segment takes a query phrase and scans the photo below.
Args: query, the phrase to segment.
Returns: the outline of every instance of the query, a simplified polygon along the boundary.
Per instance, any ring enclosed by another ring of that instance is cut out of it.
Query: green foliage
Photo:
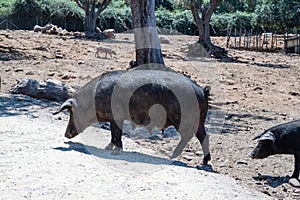
[[[0,3],[0,18],[4,18],[4,17],[9,15],[12,11],[13,7],[15,1],[13,0],[1,0]]]
[[[57,0],[15,0],[9,2],[12,4],[6,4],[4,7],[0,7],[0,9],[5,8],[8,10],[2,18],[6,17],[18,27],[22,29],[32,29],[35,24],[44,25],[50,22],[69,30],[82,30],[83,22],[82,24],[84,18],[81,9],[78,8],[75,2],[71,1]],[[4,4],[1,2],[0,6]]]
[[[161,8],[156,11],[156,15],[157,25],[158,27],[177,31],[184,34],[188,34],[193,35],[197,32],[197,28],[194,23],[192,13],[188,10],[178,10],[170,11],[163,8]]]
[[[287,31],[294,28],[300,30],[300,23],[299,25],[300,17],[300,2],[296,0],[262,0],[256,7],[256,11],[255,11],[258,17],[258,24],[264,28],[265,29],[270,31],[271,30],[277,29],[285,31]]]
[[[255,11],[256,5],[259,0],[238,0],[240,1],[232,0],[224,0],[219,7],[215,10],[215,14],[233,13],[238,12],[236,11],[246,12],[250,13]]]
[[[59,18],[64,17],[77,15],[82,17],[83,15],[82,10],[77,7],[76,3],[71,1],[57,0],[16,0],[14,4],[13,13],[18,13],[45,14],[51,16],[55,16]]]
[[[248,29],[246,30],[262,28],[266,31],[300,31],[300,0],[241,0],[237,1],[233,0],[224,0],[221,4],[215,11],[211,21],[212,34],[221,35],[226,34],[227,28]],[[28,27],[32,27],[32,23],[35,23],[38,16],[42,25],[50,21],[60,23],[69,18],[70,23],[84,23],[84,15],[83,10],[79,8],[73,0],[0,0],[0,19],[10,16],[19,20],[23,19],[25,23],[31,23]],[[197,28],[194,23],[191,11],[183,4],[190,0],[155,0],[156,6],[156,19],[158,27],[174,30],[186,34],[197,34]],[[99,15],[98,25],[102,29],[114,28],[118,32],[122,32],[132,28],[131,10],[124,0],[113,0],[109,6]],[[209,2],[208,0],[203,0],[205,4]],[[74,29],[78,26],[73,25]]]
[[[155,0],[155,5],[156,9],[163,8],[167,10],[171,11],[175,8],[173,6],[174,4],[174,0]]]
[[[257,17],[255,13],[249,13],[237,11],[238,12],[232,13],[226,13],[217,15],[213,15],[211,21],[210,25],[211,24],[213,31],[214,34],[221,35],[225,35],[227,31],[228,28],[235,29],[244,29],[248,30],[256,28],[256,21]]]
[[[123,0],[122,1],[118,1],[114,0],[100,15],[99,20],[99,25],[102,30],[113,28],[117,32],[123,32],[127,30],[132,29],[132,19],[131,10],[129,6],[125,4]]]

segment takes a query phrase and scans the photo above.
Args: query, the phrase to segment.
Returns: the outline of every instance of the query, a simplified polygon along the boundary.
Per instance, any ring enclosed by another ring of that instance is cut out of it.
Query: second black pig
[[[293,154],[295,159],[294,168],[293,175],[292,173],[292,178],[299,178],[300,162],[300,120],[294,121],[278,125],[267,130],[253,139],[259,139],[259,143],[253,151],[249,154],[251,158],[256,159],[260,159],[265,158],[271,155],[280,154]]]

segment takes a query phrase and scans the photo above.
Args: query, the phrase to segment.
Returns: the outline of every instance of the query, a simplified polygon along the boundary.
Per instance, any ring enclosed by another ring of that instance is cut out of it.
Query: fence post
[[[229,48],[229,45],[231,33],[231,28],[227,28],[227,39],[226,48]]]
[[[234,46],[236,49],[236,27],[235,29],[235,33],[234,38],[235,36],[234,42]]]
[[[242,31],[240,28],[239,42],[239,49],[241,46],[241,41],[242,37],[241,39]]]

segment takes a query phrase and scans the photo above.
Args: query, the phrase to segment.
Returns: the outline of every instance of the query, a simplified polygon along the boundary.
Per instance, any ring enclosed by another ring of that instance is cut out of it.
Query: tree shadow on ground
[[[38,111],[31,107],[35,106],[43,108],[48,108],[53,106],[57,104],[44,100],[38,100],[25,95],[17,95],[5,94],[1,94],[0,99],[0,117],[7,117],[19,115],[27,115],[31,116],[35,118],[35,113]]]
[[[252,61],[245,61],[241,60],[231,57],[228,55],[224,56],[222,56],[222,58],[218,61],[230,63],[234,63],[247,64],[255,66],[271,68],[284,68],[282,69],[290,68],[290,66],[282,64],[276,64],[264,63],[260,63]]]
[[[224,134],[235,133],[239,131],[249,131],[250,126],[247,121],[252,121],[252,122],[256,120],[269,121],[275,120],[276,119],[260,115],[256,115],[251,113],[225,113],[227,114],[222,113],[219,115],[212,115],[210,110],[209,109],[207,120],[208,121],[206,124],[208,131],[208,133],[213,134]]]
[[[17,49],[17,48],[10,47],[8,46],[4,46],[0,45],[0,61],[18,60],[27,60],[32,58],[32,57],[25,55],[27,54],[22,53],[22,51]]]
[[[253,179],[258,182],[264,181],[268,185],[273,188],[276,188],[284,184],[284,183],[288,183],[290,178],[290,176],[280,177],[276,177],[268,175],[261,175],[257,176],[254,176]]]
[[[166,165],[183,167],[187,168],[191,168],[204,171],[217,173],[213,170],[211,165],[194,167],[180,161],[176,161],[165,158],[158,157],[137,152],[124,151],[119,155],[112,155],[110,150],[107,150],[92,146],[81,144],[83,143],[67,141],[69,142],[65,142],[63,143],[70,145],[67,147],[56,147],[52,149],[63,151],[75,151],[89,155],[93,155],[99,158],[108,161],[106,160],[119,161],[126,161],[132,163],[142,163],[154,165]]]

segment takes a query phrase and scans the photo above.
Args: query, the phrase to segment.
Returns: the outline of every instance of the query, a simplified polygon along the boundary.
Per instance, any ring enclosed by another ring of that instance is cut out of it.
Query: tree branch
[[[104,0],[103,2],[98,4],[97,13],[96,11],[96,16],[100,16],[98,15],[109,5],[112,0]]]
[[[203,19],[204,23],[209,23],[210,20],[212,15],[213,15],[213,13],[216,8],[222,1],[223,0],[210,0],[210,4],[206,12],[205,13],[205,18]]]
[[[194,20],[195,23],[198,28],[199,32],[202,33],[203,27],[203,23],[201,19],[200,18],[198,11],[199,6],[200,2],[199,1],[197,2],[194,0],[192,0],[190,4],[189,5],[190,8],[193,16]]]
[[[80,8],[85,9],[85,6],[78,0],[74,0]]]

